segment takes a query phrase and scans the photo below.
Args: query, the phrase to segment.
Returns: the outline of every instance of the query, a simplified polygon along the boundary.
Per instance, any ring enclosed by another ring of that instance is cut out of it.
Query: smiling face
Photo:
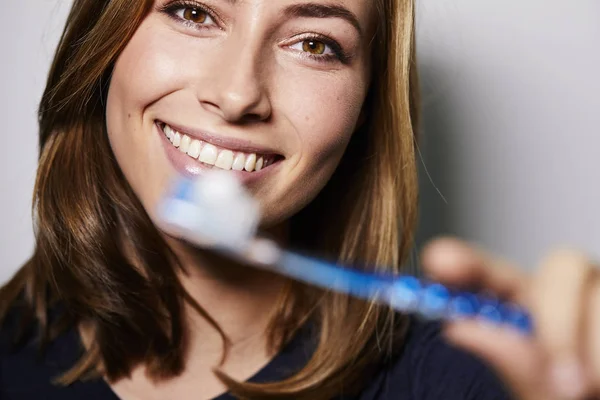
[[[177,173],[195,175],[212,168],[225,169],[238,176],[261,203],[264,225],[269,226],[286,220],[312,200],[329,180],[340,160],[356,126],[369,85],[370,67],[369,40],[372,28],[372,0],[339,0],[334,3],[324,0],[249,0],[227,1],[219,0],[189,1],[156,0],[152,9],[117,60],[110,83],[106,112],[107,128],[112,149],[126,178],[154,221],[156,204]]]

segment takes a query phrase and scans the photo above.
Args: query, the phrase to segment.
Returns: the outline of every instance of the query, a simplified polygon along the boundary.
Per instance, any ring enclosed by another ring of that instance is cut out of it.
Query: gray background
[[[501,1],[461,0],[420,0],[418,7],[418,35],[424,106],[423,136],[421,141],[422,223],[419,232],[419,242],[440,233],[455,234],[478,243],[530,269],[548,248],[563,244],[577,247],[600,259],[600,188],[597,184],[600,167],[599,149],[600,103],[600,0],[509,0]],[[0,118],[4,126],[4,145],[0,147],[0,224],[0,282],[8,278],[31,253],[33,245],[30,205],[36,165],[37,147],[36,107],[43,88],[48,67],[70,5],[67,0],[2,0],[0,16],[0,50],[3,55],[0,65]]]

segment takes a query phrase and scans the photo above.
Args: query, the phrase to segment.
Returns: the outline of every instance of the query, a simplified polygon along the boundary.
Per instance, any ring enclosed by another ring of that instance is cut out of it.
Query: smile
[[[195,139],[174,129],[166,123],[159,123],[164,134],[171,144],[181,152],[185,154],[189,157],[209,166],[213,166],[220,169],[227,170],[253,172],[257,172],[271,165],[276,161],[277,155],[250,153],[229,149],[209,143],[201,140]]]

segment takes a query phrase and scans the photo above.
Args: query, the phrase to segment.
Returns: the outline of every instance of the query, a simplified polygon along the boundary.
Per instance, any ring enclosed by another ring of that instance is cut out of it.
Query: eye
[[[302,43],[302,47],[303,51],[308,52],[312,54],[318,55],[322,55],[326,52],[327,48],[327,45],[321,41],[315,40],[304,40]]]
[[[178,17],[182,19],[196,24],[207,25],[214,22],[212,18],[209,13],[202,9],[197,7],[180,7],[175,13]]]
[[[306,39],[291,46],[289,46],[293,49],[305,52],[315,56],[323,56],[335,54],[335,53],[331,47],[323,41],[315,39]]]
[[[188,27],[198,29],[202,29],[218,27],[218,21],[211,9],[199,3],[195,0],[174,0],[158,8],[158,11],[164,13],[174,20]]]

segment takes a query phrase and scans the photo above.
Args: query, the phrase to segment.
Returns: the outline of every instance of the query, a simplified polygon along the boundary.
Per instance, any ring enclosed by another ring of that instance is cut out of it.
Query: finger
[[[453,343],[479,357],[493,368],[497,374],[508,386],[517,399],[526,400],[553,399],[547,389],[547,382],[539,372],[542,366],[542,359],[533,339],[516,333],[512,329],[493,326],[477,321],[459,321],[448,324],[445,330],[446,337]]]
[[[528,282],[527,275],[510,263],[499,258],[495,258],[473,245],[453,238],[440,238],[431,242],[423,249],[421,261],[427,275],[433,279],[446,284],[463,287],[474,286],[488,290],[503,298],[523,303],[525,299],[524,293]]]
[[[587,310],[587,327],[585,352],[587,364],[589,368],[589,374],[590,384],[595,394],[600,394],[600,276],[600,272],[596,270],[594,282],[590,291],[589,302],[589,306]]]
[[[584,338],[584,318],[586,311],[585,301],[589,293],[589,283],[593,273],[593,267],[587,258],[580,253],[569,250],[559,250],[550,254],[539,267],[532,282],[530,305],[530,310],[534,318],[535,331],[540,344],[549,358],[549,378],[557,393],[568,398],[577,398],[583,395],[587,388],[587,381],[584,371],[582,350]]]

